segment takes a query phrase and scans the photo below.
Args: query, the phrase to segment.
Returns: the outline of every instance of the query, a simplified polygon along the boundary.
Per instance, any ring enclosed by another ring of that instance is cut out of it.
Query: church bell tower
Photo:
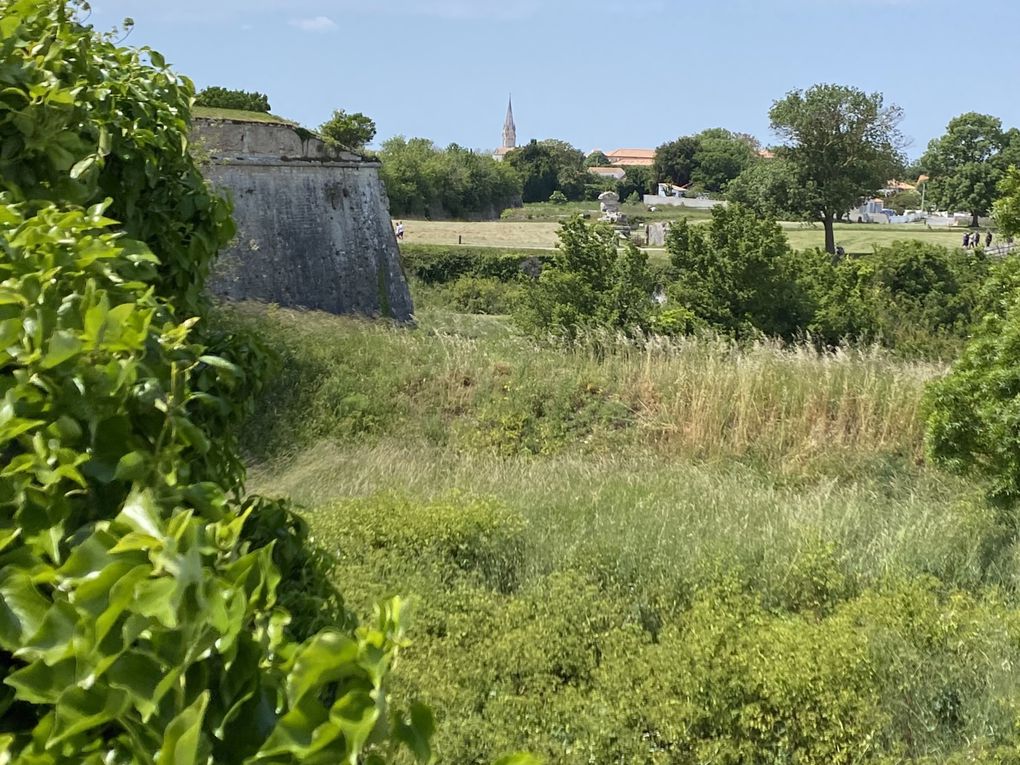
[[[512,96],[508,101],[508,107],[503,130],[502,149],[511,149],[516,147],[516,127],[514,121],[512,109]]]

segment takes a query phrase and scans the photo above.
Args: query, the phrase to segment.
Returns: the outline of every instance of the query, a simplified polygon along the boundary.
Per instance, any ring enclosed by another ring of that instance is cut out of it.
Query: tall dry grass
[[[466,327],[464,316],[453,330],[435,315],[425,317],[417,329],[396,328],[350,319],[279,310],[250,310],[242,320],[254,324],[284,358],[279,380],[264,401],[247,440],[260,460],[307,446],[319,440],[401,433],[469,449],[491,447],[507,452],[549,453],[565,449],[610,450],[636,443],[668,457],[755,458],[786,469],[841,454],[892,454],[918,462],[923,456],[922,422],[918,414],[925,383],[943,371],[937,364],[899,360],[877,348],[850,348],[822,354],[806,344],[788,348],[767,340],[739,345],[723,338],[661,338],[639,342],[607,335],[593,335],[569,349],[536,342],[511,334],[490,317]]]

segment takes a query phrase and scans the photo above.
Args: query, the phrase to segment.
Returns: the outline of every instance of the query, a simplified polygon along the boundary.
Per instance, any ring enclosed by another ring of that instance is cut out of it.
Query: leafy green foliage
[[[497,218],[503,209],[520,204],[521,182],[510,166],[452,144],[444,150],[439,149],[428,139],[395,137],[384,142],[380,154],[382,165],[381,173],[390,202],[391,213],[396,216],[414,215],[435,218],[476,216]]]
[[[376,126],[373,120],[361,113],[347,113],[343,110],[335,110],[329,120],[319,127],[319,131],[329,146],[352,151],[362,151],[366,145],[372,141],[376,134]]]
[[[0,441],[6,463],[0,475],[3,523],[0,577],[6,619],[0,641],[6,696],[4,751],[40,762],[129,760],[149,763],[157,751],[180,762],[242,762],[260,752],[281,761],[302,761],[314,751],[341,758],[357,755],[387,716],[383,683],[388,663],[402,641],[398,601],[382,610],[376,627],[352,636],[335,630],[324,632],[302,647],[284,640],[285,612],[274,610],[279,573],[273,563],[273,547],[248,545],[241,540],[250,507],[231,504],[231,481],[207,455],[215,448],[214,431],[203,428],[202,412],[231,406],[229,401],[202,391],[204,376],[218,376],[223,392],[245,385],[242,371],[189,338],[194,319],[178,324],[170,305],[153,294],[157,259],[141,244],[112,233],[101,208],[79,211],[45,207],[29,218],[18,206],[5,206],[0,214],[3,352],[0,363],[5,416]],[[335,718],[312,742],[302,741],[310,723],[316,727]],[[325,692],[336,700],[326,705],[317,698]]]
[[[779,220],[795,220],[802,216],[808,204],[806,191],[799,181],[795,167],[790,163],[778,158],[773,158],[753,163],[729,183],[726,194],[728,200],[752,209],[761,216]]]
[[[381,605],[371,626],[352,629],[330,584],[320,582],[304,593],[315,605],[305,607],[291,633],[305,635],[331,617],[329,627],[302,644],[287,638],[288,614],[277,606],[282,565],[327,568],[304,549],[308,534],[285,506],[254,498],[242,502],[244,470],[232,434],[260,386],[261,350],[235,334],[201,332],[204,280],[217,248],[231,232],[228,206],[209,190],[186,150],[191,84],[167,72],[158,53],[125,50],[75,21],[77,6],[58,1],[0,0],[3,98],[16,107],[0,111],[0,141],[5,146],[0,211],[0,676],[0,759],[23,762],[355,762],[370,748],[376,760],[405,744],[423,761],[430,759],[431,718],[419,707],[404,713],[388,709],[387,677],[396,653],[404,643],[400,600]],[[284,601],[301,602],[284,588]]]
[[[790,338],[806,323],[805,308],[795,282],[793,254],[779,224],[737,204],[714,209],[710,226],[693,226],[684,221],[670,229],[665,245],[671,261],[669,295],[700,319],[715,327],[740,334],[759,331],[769,335]]]
[[[994,213],[1000,234],[1007,237],[1012,237],[1020,233],[1020,170],[1015,166],[1010,166],[999,184],[999,197],[994,206]]]
[[[590,175],[586,170],[584,154],[564,141],[550,139],[541,141],[533,140],[528,144],[507,153],[504,162],[516,171],[523,183],[523,202],[545,202],[556,191],[560,191],[569,200],[574,201],[582,199]]]
[[[1020,443],[1015,426],[1020,382],[1017,352],[1020,342],[1020,309],[1015,281],[1012,289],[992,296],[987,314],[949,376],[932,385],[928,397],[928,449],[932,460],[956,470],[977,472],[991,480],[993,496],[1008,504],[1014,504],[1020,495]]]
[[[746,136],[736,134],[721,128],[707,129],[694,136],[685,136],[662,145],[656,151],[654,170],[658,180],[665,180],[678,185],[696,184],[700,188],[710,192],[725,191],[727,184],[758,161],[756,144]]]
[[[972,213],[974,226],[978,225],[979,216],[987,214],[997,197],[997,186],[1008,166],[1020,160],[1020,130],[1003,131],[1001,120],[995,117],[971,112],[956,117],[949,122],[945,135],[931,141],[920,162],[923,171],[929,174],[928,195],[933,203],[946,210],[966,210]]]
[[[881,188],[903,163],[899,152],[904,142],[898,127],[903,112],[897,106],[885,106],[881,93],[867,94],[853,87],[826,84],[814,86],[805,91],[792,91],[783,99],[775,102],[770,111],[771,128],[787,143],[776,151],[778,157],[791,163],[800,185],[806,192],[805,206],[801,212],[808,219],[822,222],[826,232],[825,250],[831,254],[836,252],[832,226],[834,220],[853,207],[861,197]]]
[[[0,132],[6,149],[0,157],[0,185],[14,201],[44,200],[88,206],[112,198],[109,215],[120,221],[127,235],[150,246],[161,257],[156,288],[186,312],[200,311],[205,299],[202,289],[216,249],[234,234],[227,205],[209,189],[187,151],[188,117],[192,86],[163,67],[160,55],[144,50],[154,66],[143,63],[139,55],[96,38],[82,36],[60,3],[45,2],[31,14],[25,3],[5,0],[5,25],[2,55],[5,109],[0,110]],[[49,57],[37,58],[33,45],[49,51]]]
[[[669,181],[677,185],[684,186],[691,182],[695,166],[695,156],[698,150],[698,140],[696,136],[686,136],[659,146],[656,151],[654,163],[654,168],[657,179]]]
[[[444,762],[482,762],[525,745],[551,762],[575,764],[628,762],[857,763],[985,761],[1015,753],[1015,688],[1009,669],[1020,654],[1017,610],[990,593],[979,599],[923,576],[908,582],[893,577],[862,589],[848,584],[847,562],[830,544],[807,545],[783,570],[779,597],[769,603],[733,569],[700,588],[681,583],[691,569],[666,550],[676,578],[658,590],[643,567],[628,573],[616,548],[600,551],[588,538],[595,528],[580,529],[571,554],[544,562],[537,553],[543,530],[532,529],[521,515],[489,500],[456,494],[420,502],[388,495],[345,501],[324,508],[312,519],[317,531],[346,551],[336,575],[355,584],[352,601],[368,604],[397,582],[410,586],[425,630],[420,651],[407,651],[400,680],[443,711],[435,746]]]
[[[199,92],[195,99],[195,105],[197,106],[264,113],[270,113],[271,107],[268,98],[264,93],[223,88],[219,86],[210,86]]]
[[[566,204],[568,200],[561,190],[555,190],[550,196],[548,202],[555,204]]]
[[[490,278],[505,282],[513,282],[524,276],[534,278],[553,260],[552,254],[542,250],[507,252],[485,248],[473,248],[465,246],[447,247],[435,245],[402,244],[401,249],[402,264],[408,274],[427,284],[444,284],[466,277]]]
[[[620,249],[617,233],[605,223],[588,226],[578,215],[561,225],[556,253],[550,266],[544,270],[533,288],[525,293],[524,301],[516,317],[521,327],[535,334],[557,333],[571,338],[584,328],[605,327],[627,331],[640,331],[649,325],[652,309],[651,293],[652,281],[645,254],[629,241]]]

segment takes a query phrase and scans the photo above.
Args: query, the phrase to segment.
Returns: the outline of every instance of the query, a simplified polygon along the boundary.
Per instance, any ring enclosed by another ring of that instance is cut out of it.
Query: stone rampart
[[[211,293],[227,299],[260,301],[343,314],[384,315],[403,321],[411,319],[413,306],[401,266],[378,164],[347,153],[331,155],[319,139],[293,126],[214,120],[197,120],[194,135],[208,158],[204,173],[214,185],[227,191],[233,200],[237,235],[218,258],[210,284]]]

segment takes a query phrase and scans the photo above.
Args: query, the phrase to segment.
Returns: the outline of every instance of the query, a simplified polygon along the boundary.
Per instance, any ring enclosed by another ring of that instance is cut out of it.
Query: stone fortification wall
[[[255,300],[331,312],[389,316],[402,321],[412,318],[413,306],[401,266],[378,165],[351,154],[330,155],[321,141],[289,125],[198,120],[193,136],[209,157],[204,173],[213,184],[228,191],[233,200],[237,235],[228,248],[220,253],[209,287],[216,296],[238,300]]]

